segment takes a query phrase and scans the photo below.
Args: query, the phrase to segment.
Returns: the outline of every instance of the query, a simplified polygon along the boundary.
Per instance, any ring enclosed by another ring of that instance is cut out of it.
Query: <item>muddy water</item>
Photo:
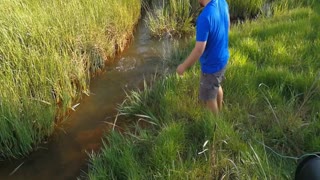
[[[123,101],[125,96],[124,90],[128,90],[139,87],[143,82],[144,78],[153,74],[157,68],[162,66],[162,57],[165,49],[170,49],[170,41],[164,41],[152,40],[149,35],[147,29],[143,21],[139,24],[135,34],[135,38],[130,46],[118,59],[116,63],[106,68],[106,72],[92,80],[91,85],[91,95],[83,99],[81,103],[71,115],[61,128],[57,129],[55,133],[50,139],[49,143],[43,143],[36,151],[31,153],[27,158],[13,161],[0,162],[0,180],[7,179],[30,179],[34,180],[39,179],[52,179],[56,180],[61,179],[76,179],[87,170],[88,158],[87,152],[98,151],[101,145],[101,138],[103,134],[109,131],[112,126],[105,122],[113,122],[116,114],[117,105]]]

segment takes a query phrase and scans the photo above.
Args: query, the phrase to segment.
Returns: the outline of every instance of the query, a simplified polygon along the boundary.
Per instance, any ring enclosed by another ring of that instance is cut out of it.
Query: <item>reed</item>
[[[259,14],[261,13],[262,8],[265,3],[267,3],[267,0],[227,0],[229,5],[230,16],[231,20],[235,20],[242,19],[240,20],[250,19],[255,17]]]
[[[317,1],[313,0],[281,0],[277,1],[273,0],[268,0],[271,1],[272,8],[275,13],[283,11],[287,11],[293,8],[301,7],[306,6],[311,6]]]
[[[152,7],[147,9],[147,24],[150,30],[152,35],[158,37],[162,37],[164,36],[168,38],[176,37],[180,37],[183,35],[189,35],[193,32],[193,28],[192,24],[193,18],[192,6],[191,5],[190,0],[164,0],[152,3]]]
[[[198,1],[184,0],[163,0],[158,2],[154,2],[151,6],[151,9],[148,5],[147,11],[148,17],[147,24],[153,35],[160,38],[165,37],[167,38],[187,36],[193,34],[194,30],[194,26],[198,15],[201,11]],[[267,0],[231,0],[233,1],[228,1],[229,5],[230,13],[230,17],[232,21],[239,20],[244,20],[254,18],[261,14],[263,6],[267,3]],[[279,3],[280,6],[283,3]]]
[[[184,36],[188,36],[193,34],[194,30],[195,23],[198,15],[201,11],[198,1],[184,0],[164,0],[150,3],[146,6],[147,12],[147,24],[153,36],[160,38],[180,38]],[[261,17],[270,16],[279,12],[280,13],[283,11],[302,6],[308,6],[312,5],[316,1],[312,0],[305,0],[301,1],[297,0],[281,0],[277,1],[271,0],[227,0],[229,6],[230,18],[232,22],[240,22]]]
[[[52,133],[56,124],[63,120],[66,114],[71,108],[74,103],[78,102],[83,94],[89,94],[89,87],[90,77],[104,67],[105,61],[111,60],[114,55],[122,50],[128,42],[139,17],[141,4],[140,0],[112,0],[82,1],[72,0],[68,1],[4,0],[0,2],[0,37],[1,41],[0,48],[0,125],[0,158],[19,157],[29,152]]]

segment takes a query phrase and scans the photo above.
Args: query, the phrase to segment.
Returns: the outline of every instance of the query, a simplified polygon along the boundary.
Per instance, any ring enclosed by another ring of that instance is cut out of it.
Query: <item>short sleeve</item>
[[[197,20],[196,29],[196,41],[198,41],[202,42],[207,41],[209,34],[209,23],[207,19],[200,16],[199,17]]]

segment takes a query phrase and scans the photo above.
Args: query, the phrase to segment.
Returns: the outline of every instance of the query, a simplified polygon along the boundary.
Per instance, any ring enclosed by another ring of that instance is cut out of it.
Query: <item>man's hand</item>
[[[185,68],[184,64],[180,64],[177,68],[176,71],[178,75],[182,76],[186,68]]]
[[[189,56],[186,58],[184,62],[177,67],[176,71],[178,75],[182,76],[185,70],[193,65],[201,56],[205,49],[206,45],[206,41],[201,42],[197,41],[195,46]]]

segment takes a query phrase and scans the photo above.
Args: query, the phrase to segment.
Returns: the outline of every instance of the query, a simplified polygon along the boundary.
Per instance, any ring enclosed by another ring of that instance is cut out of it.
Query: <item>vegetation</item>
[[[197,16],[201,10],[198,1],[188,0],[162,0],[151,3],[150,1],[146,6],[148,18],[147,21],[148,27],[149,27],[153,36],[158,37],[171,37],[182,37],[188,35],[193,34],[194,30],[194,25],[196,21]],[[275,13],[301,6],[311,5],[315,0],[277,0],[279,1],[271,0],[227,0],[229,5],[230,15],[230,19],[233,21],[241,21],[256,18],[260,16],[269,16]]]
[[[192,23],[193,19],[192,16],[193,14],[191,5],[190,0],[161,0],[163,1],[155,2],[151,3],[152,8],[148,7],[147,10],[147,17],[148,15],[147,23],[152,35],[159,37],[166,36],[179,36],[191,34],[193,31],[193,27]]]
[[[269,0],[227,0],[229,5],[230,13],[230,18],[233,20],[242,19],[246,19],[254,17],[261,13],[262,8],[264,5]]]
[[[56,123],[63,119],[67,111],[72,110],[72,104],[79,100],[83,94],[89,94],[89,87],[90,76],[103,68],[105,61],[123,49],[132,34],[133,29],[139,18],[141,2],[140,0],[98,0],[94,1],[78,0],[61,1],[11,0],[1,0],[0,5],[0,37],[1,41],[0,48],[0,152],[0,158],[16,157],[27,154],[40,142],[52,133]]]
[[[201,10],[198,1],[188,0],[161,0],[161,1],[150,3],[146,6],[148,18],[147,21],[152,34],[157,37],[181,37],[187,35],[193,34],[194,30],[194,25],[197,17]],[[241,20],[248,19],[255,17],[260,14],[265,14],[270,10],[262,8],[267,4],[272,4],[267,0],[227,0],[229,4],[230,10],[230,16],[233,21],[241,19]],[[292,4],[300,4],[302,3],[284,3],[282,2],[277,4],[279,10],[280,9],[280,5],[288,7],[292,7]],[[285,7],[281,7],[282,10]]]
[[[99,154],[90,154],[91,160],[88,175],[89,179],[293,179],[297,160],[305,153],[316,152],[320,147],[318,135],[320,131],[319,111],[320,107],[319,61],[320,41],[319,25],[320,19],[320,3],[307,1],[297,6],[288,6],[290,1],[281,1],[285,4],[273,5],[273,17],[269,18],[262,17],[255,21],[248,21],[242,24],[232,26],[230,36],[230,46],[231,56],[226,74],[226,80],[223,85],[225,93],[224,111],[218,116],[214,116],[198,103],[198,91],[199,67],[194,65],[182,78],[172,74],[168,74],[147,87],[142,91],[134,91],[129,94],[126,100],[119,108],[120,114],[125,115],[134,126],[124,133],[114,132],[106,136],[103,149]],[[178,64],[187,56],[191,49],[183,50],[179,49],[170,61],[170,65]]]

